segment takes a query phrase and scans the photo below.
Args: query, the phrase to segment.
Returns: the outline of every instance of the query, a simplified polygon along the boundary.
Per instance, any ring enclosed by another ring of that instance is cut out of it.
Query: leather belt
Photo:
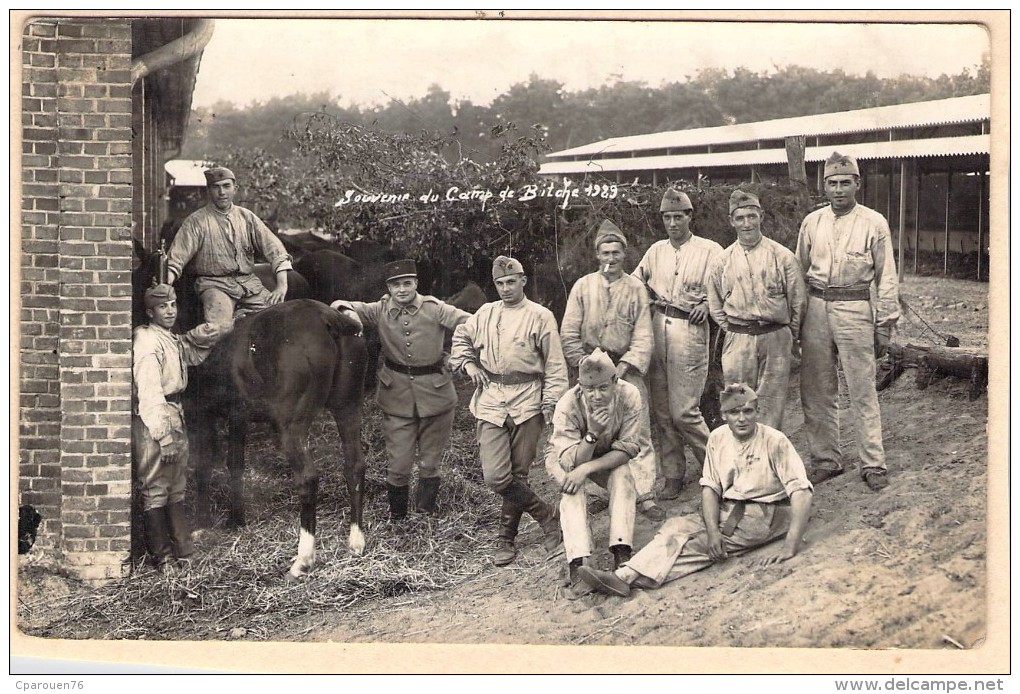
[[[720,527],[720,533],[727,537],[732,536],[739,522],[744,517],[746,501],[741,500],[735,501],[730,513]]]
[[[760,335],[770,333],[789,326],[785,324],[774,323],[765,321],[757,321],[742,323],[736,323],[727,319],[727,325],[726,329],[728,332],[751,335]]]
[[[850,287],[830,287],[823,289],[808,285],[808,293],[813,296],[820,298],[826,301],[870,301],[870,289],[867,287],[860,288]]]
[[[414,366],[402,364],[393,361],[388,358],[384,358],[384,362],[387,367],[393,371],[411,376],[418,376],[443,373],[444,364],[441,360],[433,364],[424,366]]]
[[[689,320],[690,316],[690,312],[678,308],[673,306],[663,306],[659,304],[652,304],[652,308],[665,315],[668,317]]]
[[[543,374],[516,372],[511,372],[504,374],[496,374],[483,368],[488,377],[490,382],[502,385],[518,385],[541,379]]]
[[[164,395],[165,401],[169,403],[181,404],[182,402],[183,391],[168,395]]]

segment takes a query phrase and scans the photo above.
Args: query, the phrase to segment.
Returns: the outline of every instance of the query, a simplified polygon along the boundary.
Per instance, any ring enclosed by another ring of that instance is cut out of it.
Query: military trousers
[[[483,480],[488,487],[498,493],[505,489],[516,478],[526,482],[531,465],[536,458],[539,439],[544,428],[544,419],[542,414],[538,414],[520,423],[514,423],[509,416],[501,427],[485,421],[477,420],[476,431],[479,447],[479,456],[483,471]]]
[[[456,410],[452,408],[446,412],[431,417],[403,417],[384,413],[382,423],[388,460],[387,482],[393,486],[402,487],[409,484],[415,460],[416,449],[420,460],[419,467],[419,479],[439,477],[442,458],[449,442]]]
[[[743,383],[755,390],[758,396],[759,422],[777,429],[781,429],[789,385],[792,357],[792,333],[788,326],[769,333],[754,335],[731,332],[726,333],[722,355],[722,367],[725,384]]]
[[[636,512],[635,507],[637,495],[630,461],[611,470],[598,472],[589,476],[588,480],[609,491],[609,546],[620,545],[632,546]],[[587,510],[587,494],[583,484],[580,490],[573,494],[561,494],[559,505],[561,526],[567,560],[591,556],[592,543]],[[560,466],[557,460],[550,456],[546,463],[547,471],[560,486],[567,474]]]
[[[160,444],[151,436],[148,428],[139,416],[132,416],[132,446],[135,465],[136,477],[140,485],[143,511],[164,507],[183,501],[185,496],[189,454],[188,441],[179,405],[168,403],[167,407],[174,409],[177,414],[172,435],[178,449],[178,455],[175,463],[169,464],[162,460]]]
[[[668,582],[702,570],[715,563],[709,555],[707,533],[703,518],[697,514],[668,518],[650,542],[638,552],[624,565],[642,575],[632,584],[637,587],[656,588]],[[784,537],[790,528],[791,512],[789,505],[746,502],[743,514],[730,536],[723,536],[723,547],[730,556],[739,555]],[[736,503],[725,499],[720,502],[720,521],[722,525],[733,510]]]
[[[709,327],[707,321],[695,326],[685,319],[668,317],[656,310],[652,318],[655,347],[649,370],[649,391],[653,421],[659,438],[658,455],[664,477],[674,479],[684,479],[687,464],[684,443],[690,448],[699,465],[703,465],[709,431],[700,409],[700,401],[706,385],[709,363]]]
[[[851,415],[855,431],[861,468],[886,469],[881,426],[881,417],[876,388],[876,365],[874,353],[874,321],[870,303],[866,301],[826,301],[819,297],[809,296],[806,313],[801,328],[802,357],[801,376],[801,397],[804,413],[808,447],[813,462],[842,467],[838,406],[839,384],[836,360],[843,369],[849,394]]]

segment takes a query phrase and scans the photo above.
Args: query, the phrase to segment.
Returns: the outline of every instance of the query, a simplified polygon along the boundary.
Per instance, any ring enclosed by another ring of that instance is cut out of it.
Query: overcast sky
[[[757,71],[772,71],[777,67],[797,65],[862,75],[870,70],[880,76],[954,74],[977,65],[989,47],[987,35],[979,25],[729,23],[715,22],[645,22],[488,20],[218,19],[212,40],[204,52],[194,98],[195,106],[208,106],[221,99],[241,105],[289,94],[327,92],[345,105],[378,106],[392,99],[423,97],[432,82],[451,92],[452,98],[487,104],[514,84],[527,81],[531,73],[562,82],[569,92],[596,86],[615,79],[640,80],[654,87],[664,82],[681,81],[704,68],[732,69],[741,66]]]

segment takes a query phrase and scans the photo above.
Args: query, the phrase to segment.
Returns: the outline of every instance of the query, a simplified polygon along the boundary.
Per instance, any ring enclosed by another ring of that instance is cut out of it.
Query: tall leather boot
[[[497,566],[504,566],[513,562],[516,557],[515,539],[518,532],[519,524],[524,511],[504,497],[502,501],[497,547],[492,562]]]
[[[501,493],[505,498],[521,508],[537,522],[544,532],[543,545],[549,554],[553,554],[561,546],[563,541],[558,509],[554,506],[545,502],[525,483],[515,478]]]
[[[166,509],[166,513],[169,523],[169,535],[173,548],[173,554],[178,560],[189,559],[194,552],[194,547],[191,536],[191,529],[185,512],[183,503],[177,502],[169,505]]]
[[[437,510],[437,497],[441,482],[440,476],[431,478],[419,479],[415,504],[415,510],[420,513],[434,514]]]
[[[388,500],[390,509],[390,515],[392,520],[402,520],[406,517],[408,509],[409,493],[409,485],[397,486],[387,483]]]
[[[153,562],[157,570],[163,571],[168,562],[173,559],[173,549],[168,529],[166,508],[162,507],[146,510],[143,515],[145,528],[146,543]]]

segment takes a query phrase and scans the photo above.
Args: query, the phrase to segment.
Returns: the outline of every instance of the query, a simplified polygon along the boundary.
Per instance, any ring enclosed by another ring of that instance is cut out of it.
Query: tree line
[[[295,120],[318,112],[357,126],[388,133],[440,133],[457,143],[460,156],[478,162],[496,161],[502,143],[490,134],[513,123],[528,129],[536,125],[546,151],[556,151],[613,137],[741,123],[972,95],[990,92],[990,59],[986,55],[981,64],[953,75],[944,74],[936,78],[907,75],[882,80],[870,72],[862,76],[792,65],[772,71],[705,69],[683,80],[652,87],[642,82],[621,80],[595,88],[568,92],[559,81],[532,74],[528,82],[515,84],[488,105],[477,105],[468,100],[455,101],[439,84],[431,84],[423,97],[373,107],[341,106],[338,99],[325,93],[291,95],[240,107],[228,101],[193,109],[181,158],[219,160],[233,149],[259,149],[274,157],[289,157],[295,144],[283,134],[295,126]]]

